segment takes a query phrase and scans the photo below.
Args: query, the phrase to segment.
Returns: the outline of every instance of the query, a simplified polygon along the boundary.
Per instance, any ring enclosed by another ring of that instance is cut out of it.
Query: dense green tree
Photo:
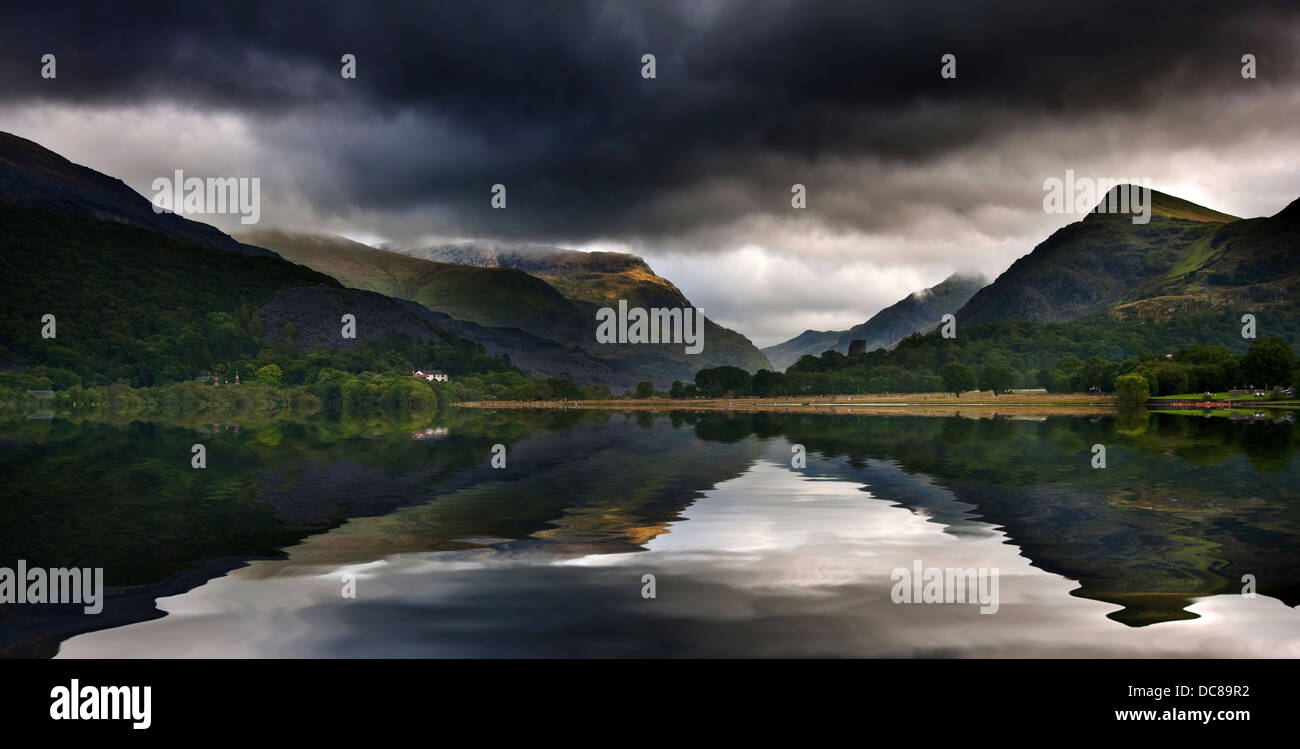
[[[1103,392],[1112,392],[1114,388],[1114,381],[1119,373],[1119,365],[1098,356],[1092,356],[1076,370],[1071,378],[1071,383],[1075,391],[1080,392],[1096,391]]]
[[[1018,372],[1004,365],[990,365],[981,368],[978,377],[980,389],[986,389],[992,391],[993,395],[1009,392],[1015,385],[1018,379]]]
[[[1179,361],[1195,365],[1214,365],[1233,360],[1234,356],[1232,350],[1223,345],[1207,345],[1199,344],[1185,348],[1177,357]]]
[[[752,390],[752,376],[743,369],[733,366],[721,366],[713,368],[700,370],[696,375],[695,383],[701,396],[713,398],[735,396],[740,397],[750,396]]]
[[[1259,339],[1252,343],[1242,360],[1241,367],[1242,373],[1252,387],[1267,387],[1290,383],[1295,363],[1295,359],[1288,345],[1279,337]]]
[[[876,394],[891,393],[896,392],[900,389],[898,383],[894,378],[886,376],[874,376],[869,379],[866,384],[866,392]]]
[[[1118,376],[1114,384],[1120,408],[1132,408],[1140,406],[1148,399],[1149,393],[1147,380],[1139,374],[1132,373]]]
[[[752,391],[755,396],[762,397],[771,397],[783,394],[784,375],[765,369],[759,369],[752,378]]]
[[[943,383],[944,391],[949,392],[960,398],[960,393],[977,388],[977,379],[975,373],[967,366],[959,362],[951,362],[939,368],[939,375]]]
[[[260,382],[270,385],[275,386],[282,384],[283,378],[283,373],[280,367],[276,363],[271,363],[257,369],[255,373],[255,379]]]
[[[822,371],[822,360],[815,356],[810,354],[805,354],[793,365],[788,370],[803,372],[818,372]]]
[[[1173,362],[1167,361],[1160,363],[1155,370],[1156,377],[1158,384],[1158,394],[1163,395],[1174,395],[1188,392],[1190,384],[1189,380],[1188,369]]]
[[[560,378],[546,378],[545,383],[550,392],[551,398],[562,400],[574,400],[582,397],[582,391],[576,384],[566,379]],[[653,387],[651,391],[653,395]]]

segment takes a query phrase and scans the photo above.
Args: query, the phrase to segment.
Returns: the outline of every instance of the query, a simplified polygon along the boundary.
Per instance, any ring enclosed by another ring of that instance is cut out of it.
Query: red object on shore
[[[1204,408],[1230,408],[1233,404],[1229,401],[1205,401],[1187,402],[1176,401],[1172,402],[1172,407],[1187,408],[1191,407]]]

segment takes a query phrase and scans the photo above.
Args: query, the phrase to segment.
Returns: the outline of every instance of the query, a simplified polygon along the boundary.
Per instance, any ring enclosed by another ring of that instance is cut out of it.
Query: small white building
[[[425,372],[421,370],[417,370],[412,376],[429,381],[447,382],[449,380],[449,376],[443,372],[437,371]]]

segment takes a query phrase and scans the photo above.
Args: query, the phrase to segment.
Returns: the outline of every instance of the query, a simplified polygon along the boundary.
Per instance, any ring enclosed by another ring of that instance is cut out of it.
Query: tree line
[[[946,392],[956,395],[973,390],[991,391],[995,396],[1016,389],[1043,389],[1053,393],[1097,392],[1115,393],[1122,377],[1132,376],[1143,383],[1149,395],[1172,395],[1203,392],[1219,392],[1240,388],[1263,390],[1292,387],[1300,377],[1297,360],[1289,345],[1278,336],[1255,340],[1240,356],[1225,346],[1197,344],[1172,353],[1135,356],[1116,362],[1095,354],[1085,360],[1069,352],[1041,370],[1020,371],[1007,362],[1008,357],[986,356],[984,362],[967,362],[952,358],[932,366],[906,367],[907,352],[879,350],[851,358],[832,350],[817,356],[806,355],[783,373],[764,369],[752,374],[736,366],[722,366],[699,370],[693,383],[674,382],[668,394],[673,398],[767,397],[811,395]],[[1128,380],[1131,393],[1134,380]]]

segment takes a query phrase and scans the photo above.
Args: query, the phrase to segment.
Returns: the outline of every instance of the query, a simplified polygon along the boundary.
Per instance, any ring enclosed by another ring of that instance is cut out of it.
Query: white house
[[[427,373],[421,370],[417,370],[412,376],[429,381],[434,381],[445,382],[449,380],[449,376],[443,372],[435,370]]]

